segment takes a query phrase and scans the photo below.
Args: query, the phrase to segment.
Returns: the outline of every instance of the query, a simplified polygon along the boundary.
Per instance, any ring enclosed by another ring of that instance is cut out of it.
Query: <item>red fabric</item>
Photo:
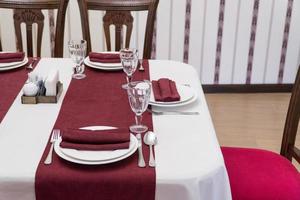
[[[162,78],[157,81],[152,81],[152,85],[155,99],[156,101],[167,102],[178,101],[180,100],[180,96],[177,90],[175,82],[166,78]]]
[[[138,157],[137,152],[128,158],[118,162],[104,165],[90,166],[76,164],[63,160],[53,153],[53,161],[51,165],[44,165],[43,162],[47,155],[50,147],[48,143],[37,169],[35,180],[36,200],[57,200],[55,199],[75,200],[155,200],[155,169],[150,167],[144,168],[137,167]],[[120,86],[126,82],[125,74],[121,72],[105,72],[88,68],[87,67],[86,72],[87,78],[80,80],[72,79],[70,86],[65,97],[58,117],[54,127],[63,130],[70,128],[74,129],[89,125],[103,125],[119,127],[128,127],[134,123],[134,115],[130,108],[126,91]],[[140,80],[149,79],[148,63],[144,62],[146,72],[135,72],[134,80]],[[145,112],[143,116],[143,123],[147,125],[152,131],[152,117],[150,113]],[[143,144],[143,148],[145,160],[149,160],[149,147]]]
[[[285,158],[275,153],[269,151],[256,149],[238,148],[222,147],[222,151],[224,158],[230,181],[231,189],[233,200],[300,200],[300,174],[294,166]]]
[[[13,53],[0,53],[0,63],[7,63],[14,62],[23,61],[25,57],[25,53],[23,52],[15,52]]]
[[[16,97],[22,88],[24,84],[27,79],[27,73],[30,71],[25,70],[24,67],[21,67],[16,69],[0,72],[0,85],[1,83],[0,90],[1,97],[0,100],[0,122],[2,121],[5,115],[14,101]],[[37,60],[36,65],[38,62]]]
[[[79,150],[109,150],[124,149],[128,149],[129,147],[130,137],[129,130],[127,129],[125,130],[119,129],[115,130],[98,131],[76,130],[69,130],[63,131],[62,136],[62,141],[60,144],[61,147],[66,148],[71,148]]]
[[[120,60],[120,56],[119,54],[107,53],[102,53],[90,52],[89,55],[90,61],[94,62],[107,63],[118,63],[122,62]]]

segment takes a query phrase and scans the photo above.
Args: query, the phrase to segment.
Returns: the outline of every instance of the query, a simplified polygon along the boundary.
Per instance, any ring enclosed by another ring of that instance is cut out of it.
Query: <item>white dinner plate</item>
[[[181,106],[189,104],[193,102],[197,99],[197,95],[196,91],[192,88],[188,86],[184,85],[176,85],[177,89],[181,99],[180,100],[180,101],[167,102],[163,102],[155,101],[153,91],[151,93],[150,100],[149,104],[154,106],[165,107],[174,107]]]
[[[92,165],[96,165],[105,164],[116,162],[124,159],[130,156],[136,151],[138,146],[138,142],[135,136],[131,134],[130,137],[130,145],[129,149],[122,150],[106,151],[80,151],[78,150],[61,148],[59,145],[61,141],[57,141],[54,146],[54,149],[57,154],[62,158],[68,161],[80,164]]]
[[[106,70],[111,71],[124,69],[123,68],[121,63],[108,63],[94,62],[90,61],[89,57],[87,57],[84,59],[84,63],[88,66],[96,69]],[[119,54],[119,52],[111,51],[113,52],[102,52],[100,53],[107,54]]]
[[[4,67],[0,67],[0,71],[5,71],[21,67],[25,65],[26,63],[27,65],[28,60],[27,56],[25,59],[24,57],[24,60],[20,62],[17,63],[19,64],[13,65],[12,65]]]
[[[107,65],[103,66],[99,65],[95,65],[96,62],[92,62],[88,59],[90,58],[89,57],[85,58],[84,63],[88,66],[92,68],[103,70],[110,71],[122,70],[123,68],[121,64],[117,63],[104,63]],[[97,64],[99,64],[98,62]]]

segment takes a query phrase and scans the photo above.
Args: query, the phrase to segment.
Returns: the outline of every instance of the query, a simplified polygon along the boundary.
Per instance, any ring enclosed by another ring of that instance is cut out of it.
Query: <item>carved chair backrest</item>
[[[300,67],[298,67],[298,71],[294,85],[290,101],[287,115],[285,124],[284,131],[281,148],[281,154],[290,160],[294,157],[300,164],[300,149],[295,146],[296,137],[298,129],[300,113]]]
[[[115,50],[118,51],[120,50],[122,45],[121,36],[124,24],[126,27],[126,34],[125,47],[128,48],[130,43],[131,33],[132,35],[133,22],[133,18],[130,12],[131,11],[106,11],[106,12],[103,18],[103,24],[105,35],[107,47],[107,51],[112,51],[111,44],[110,26],[113,25],[115,26]]]
[[[33,24],[37,24],[37,35],[36,48],[37,54],[36,56],[40,57],[41,53],[42,39],[44,27],[44,21],[45,17],[42,10],[46,10],[57,9],[56,31],[55,34],[54,57],[63,57],[63,40],[64,36],[65,16],[67,6],[69,0],[62,0],[64,1],[56,0],[18,0],[20,1],[12,0],[0,0],[0,8],[4,8],[13,9],[14,14],[13,15],[14,25],[17,43],[17,51],[24,51],[23,47],[23,43],[21,29],[21,24],[25,23],[26,31],[26,37],[27,55],[30,57],[34,56],[33,45]]]
[[[149,59],[151,56],[151,52],[153,33],[155,16],[159,0],[113,0],[115,1],[107,0],[78,0],[78,3],[81,15],[81,21],[82,25],[83,37],[87,42],[88,46],[87,53],[91,51],[91,44],[89,24],[88,13],[89,10],[101,10],[106,11],[103,20],[103,26],[106,40],[107,50],[112,51],[111,42],[110,26],[113,25],[115,26],[115,50],[117,51],[124,47],[122,39],[122,30],[125,25],[126,29],[125,47],[129,47],[130,43],[130,39],[132,34],[133,24],[134,19],[130,11],[148,11],[148,13],[145,31],[144,46],[143,58]]]

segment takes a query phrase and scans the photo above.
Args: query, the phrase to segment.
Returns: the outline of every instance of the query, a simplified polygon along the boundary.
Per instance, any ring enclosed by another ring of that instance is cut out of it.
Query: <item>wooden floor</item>
[[[249,147],[260,148],[278,152],[280,151],[281,142],[283,131],[290,95],[291,94],[272,93],[274,94],[206,94],[207,101],[214,124],[219,141],[222,146],[228,146]],[[299,129],[296,143],[299,148],[300,146],[300,136]],[[294,162],[296,167],[300,170],[300,166]]]

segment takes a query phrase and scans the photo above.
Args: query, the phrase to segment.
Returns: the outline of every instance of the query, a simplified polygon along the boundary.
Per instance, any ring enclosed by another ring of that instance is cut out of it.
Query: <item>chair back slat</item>
[[[0,51],[3,51],[2,48],[1,36],[0,38]]]
[[[295,142],[298,128],[300,113],[300,67],[298,67],[298,71],[294,85],[290,101],[287,115],[284,130],[280,154],[284,156],[290,160],[292,160],[293,156],[300,164],[300,151],[295,146]]]

